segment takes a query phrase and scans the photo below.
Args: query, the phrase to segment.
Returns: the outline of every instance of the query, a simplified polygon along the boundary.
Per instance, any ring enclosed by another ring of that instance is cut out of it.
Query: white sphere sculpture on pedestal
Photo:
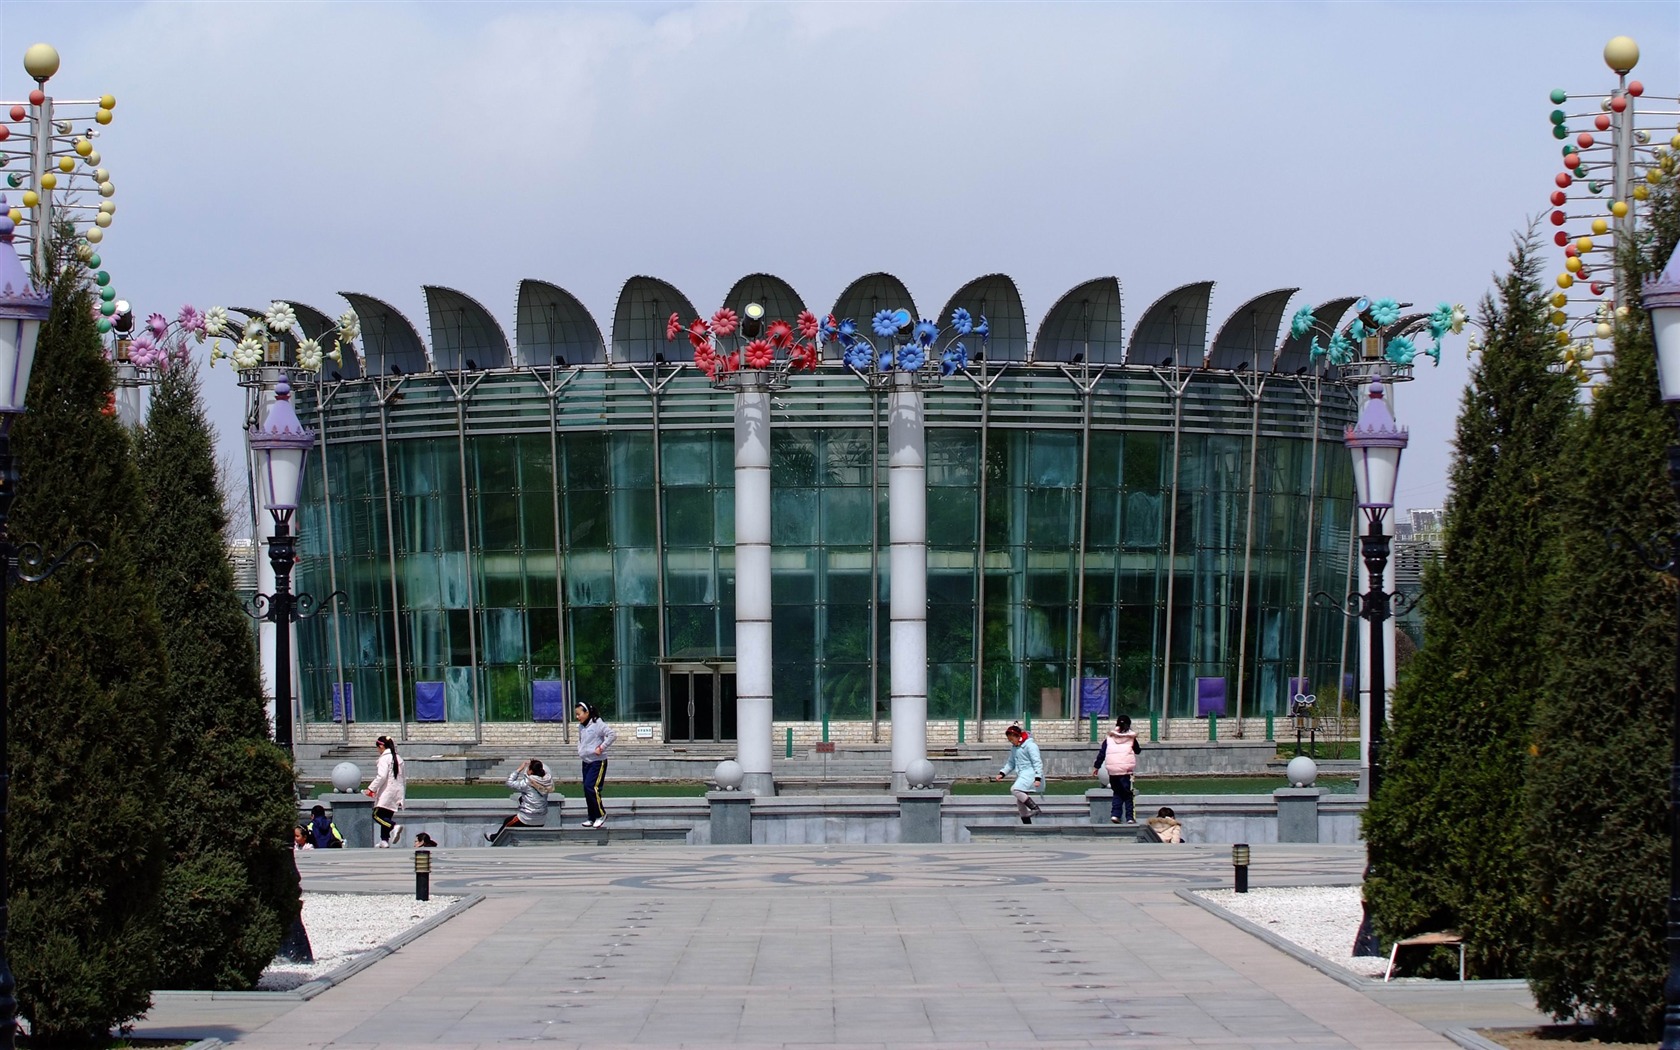
[[[1104,787],[1111,787],[1111,776],[1106,766],[1099,767],[1097,774],[1097,778],[1100,785]]]
[[[931,761],[925,757],[911,760],[906,766],[906,778],[908,785],[912,788],[925,788],[931,786],[935,778],[935,770]]]
[[[1290,760],[1286,768],[1286,777],[1290,785],[1294,787],[1310,787],[1315,785],[1318,768],[1313,759],[1304,755],[1299,755]]]
[[[730,791],[739,790],[744,781],[745,774],[742,765],[737,761],[730,759],[719,763],[715,769],[714,778],[719,789]]]
[[[359,767],[353,762],[345,761],[337,764],[332,770],[331,781],[335,790],[340,793],[351,793],[357,790],[361,783],[361,775]]]

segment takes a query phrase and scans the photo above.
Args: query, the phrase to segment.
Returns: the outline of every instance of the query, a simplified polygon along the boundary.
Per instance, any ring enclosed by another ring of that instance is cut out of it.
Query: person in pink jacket
[[[1138,755],[1142,750],[1128,715],[1117,716],[1115,727],[1109,731],[1101,745],[1093,765],[1093,774],[1105,766],[1109,774],[1112,793],[1111,812],[1111,824],[1135,823],[1133,781]]]
[[[365,793],[375,799],[373,815],[380,837],[374,848],[390,848],[392,839],[401,840],[402,825],[394,822],[396,812],[404,806],[406,791],[406,776],[394,742],[388,736],[379,736],[376,741],[379,752],[376,776]]]

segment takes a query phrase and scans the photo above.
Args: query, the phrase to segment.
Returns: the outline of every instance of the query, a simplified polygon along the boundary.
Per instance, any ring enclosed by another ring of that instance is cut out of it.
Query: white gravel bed
[[[460,897],[434,896],[428,901],[416,901],[412,894],[303,893],[302,916],[316,962],[306,965],[276,958],[263,973],[257,986],[260,991],[287,991],[325,975],[448,908]]]
[[[1229,889],[1199,891],[1198,895],[1234,914],[1259,926],[1292,943],[1360,976],[1380,978],[1386,970],[1387,958],[1352,956],[1352,948],[1362,917],[1361,889],[1357,886],[1343,887],[1256,887],[1241,895]]]

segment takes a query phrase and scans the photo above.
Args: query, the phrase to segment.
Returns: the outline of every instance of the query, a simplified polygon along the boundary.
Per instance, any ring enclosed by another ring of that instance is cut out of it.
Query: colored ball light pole
[[[1675,698],[1671,715],[1671,769],[1669,785],[1668,818],[1670,837],[1670,874],[1666,931],[1669,965],[1664,987],[1663,1029],[1660,1046],[1663,1050],[1680,1050],[1680,633],[1677,632]],[[1642,302],[1650,314],[1658,361],[1658,375],[1661,397],[1680,421],[1680,251],[1675,252],[1660,275],[1643,283]],[[1680,580],[1680,533],[1662,537],[1657,547],[1665,557],[1658,563],[1647,557],[1646,562]],[[1668,476],[1677,498],[1680,499],[1680,437],[1668,446]]]
[[[17,1013],[15,981],[10,967],[7,936],[9,925],[8,813],[9,793],[9,741],[5,731],[9,714],[6,671],[7,595],[14,582],[37,582],[48,577],[79,551],[89,563],[98,556],[98,549],[83,540],[48,563],[34,544],[15,544],[8,530],[9,513],[18,493],[20,478],[10,447],[10,426],[22,414],[40,328],[51,312],[50,292],[32,285],[13,246],[14,223],[6,214],[0,197],[0,1050],[13,1048]]]
[[[1371,383],[1367,400],[1360,412],[1357,423],[1345,431],[1345,443],[1353,457],[1358,505],[1369,524],[1361,540],[1361,555],[1368,574],[1368,588],[1361,600],[1358,615],[1369,623],[1370,736],[1369,741],[1369,798],[1377,798],[1384,761],[1383,743],[1386,714],[1385,635],[1381,625],[1391,617],[1394,594],[1384,591],[1384,576],[1390,555],[1390,539],[1384,528],[1384,519],[1394,504],[1401,455],[1409,440],[1406,428],[1396,423],[1384,400],[1381,381]],[[1381,955],[1381,949],[1372,926],[1368,898],[1354,948],[1354,955]],[[1369,882],[1372,872],[1368,849],[1365,880]]]
[[[291,624],[315,616],[345,592],[335,591],[319,604],[308,594],[291,594],[291,577],[296,558],[295,537],[291,528],[301,495],[307,458],[316,434],[302,426],[290,401],[291,389],[285,374],[280,375],[275,391],[275,399],[263,423],[246,431],[256,471],[260,503],[269,510],[274,527],[268,543],[270,563],[276,576],[273,595],[257,594],[247,609],[255,619],[275,624],[275,742],[290,751],[292,744]]]

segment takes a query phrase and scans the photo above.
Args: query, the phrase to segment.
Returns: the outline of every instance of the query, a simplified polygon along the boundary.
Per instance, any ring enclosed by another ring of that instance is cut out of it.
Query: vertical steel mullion
[[[1247,500],[1239,630],[1239,644],[1236,698],[1236,734],[1239,738],[1244,735],[1243,716],[1243,701],[1246,682],[1246,646],[1249,617],[1254,518],[1257,482],[1259,424],[1265,377],[1260,374],[1252,395],[1253,403],[1247,485]]]
[[[869,613],[870,647],[870,671],[869,693],[871,704],[871,743],[880,743],[878,697],[879,648],[878,641],[879,611],[878,607],[879,577],[879,399],[878,391],[871,385],[869,389],[871,401],[871,539]]]
[[[564,692],[573,693],[567,674],[566,632],[565,627],[566,604],[562,560],[562,536],[560,470],[558,447],[557,397],[560,388],[557,383],[552,389],[544,382],[549,408],[549,438],[551,457],[551,489],[553,517],[554,563],[557,620],[556,635],[558,650],[557,665],[559,678]],[[563,742],[570,742],[569,730],[571,718],[562,717]],[[572,697],[568,696],[567,712],[570,711]]]
[[[981,398],[980,429],[980,472],[977,509],[978,523],[976,602],[974,617],[974,694],[975,740],[978,744],[984,740],[984,721],[983,678],[985,666],[984,639],[984,608],[986,584],[986,519],[989,467],[989,417],[991,382],[987,382],[983,374],[979,387]]]
[[[483,742],[482,716],[478,676],[478,655],[476,623],[477,609],[475,599],[470,495],[465,444],[465,408],[466,400],[482,375],[455,393],[457,422],[458,455],[461,489],[461,504],[463,516],[463,561],[467,598],[469,646],[469,693],[473,708],[474,744]]]
[[[387,532],[387,551],[390,576],[391,616],[393,631],[393,645],[394,665],[397,677],[397,706],[399,718],[399,738],[406,742],[408,738],[405,709],[406,683],[402,655],[402,625],[396,557],[397,536],[395,531],[388,437],[388,416],[390,399],[404,384],[400,378],[389,390],[380,392],[380,439]]]
[[[320,386],[316,388],[316,395],[321,446],[324,515],[326,519],[326,534],[330,593],[337,593],[336,558],[328,458],[329,435],[327,423],[327,408],[340,389],[335,385],[330,393],[323,399]],[[349,737],[350,707],[345,698],[340,612],[341,602],[332,601],[332,618],[334,637],[334,653],[336,680],[341,708],[341,741],[348,745]],[[307,719],[300,719],[300,725],[307,741]]]
[[[1163,676],[1161,697],[1162,739],[1170,738],[1170,695],[1173,630],[1173,603],[1176,587],[1176,531],[1180,477],[1183,392],[1189,383],[1187,378],[1183,387],[1176,384],[1176,374],[1173,382],[1162,380],[1171,393],[1174,404],[1173,437],[1173,464],[1170,500],[1168,549],[1166,562],[1167,574],[1167,588],[1164,607],[1165,623],[1165,638],[1163,650]]]

